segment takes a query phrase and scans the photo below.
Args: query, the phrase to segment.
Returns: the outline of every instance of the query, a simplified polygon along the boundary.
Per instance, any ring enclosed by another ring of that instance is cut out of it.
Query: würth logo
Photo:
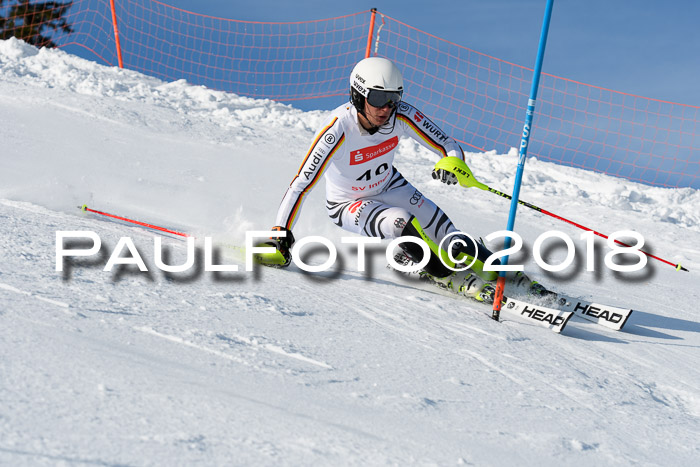
[[[350,154],[350,165],[356,165],[364,163],[388,153],[398,145],[398,137],[396,136],[378,145],[364,148],[353,151]]]
[[[351,205],[350,206],[348,210],[349,212],[354,214],[357,209],[362,205],[363,201],[357,201]]]
[[[413,118],[414,118],[415,121],[419,123],[420,122],[421,122],[424,117],[424,115],[417,111],[416,111]]]

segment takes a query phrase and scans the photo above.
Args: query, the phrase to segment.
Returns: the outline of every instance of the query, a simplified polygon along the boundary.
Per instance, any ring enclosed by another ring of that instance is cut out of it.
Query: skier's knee
[[[380,229],[386,232],[388,231],[388,236],[395,238],[405,235],[404,232],[410,223],[413,216],[405,209],[397,207],[391,207],[384,212],[382,223],[386,222],[387,226],[379,226]]]

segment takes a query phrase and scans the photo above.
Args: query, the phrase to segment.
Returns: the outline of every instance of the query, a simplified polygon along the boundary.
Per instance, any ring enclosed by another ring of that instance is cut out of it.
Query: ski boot
[[[441,278],[434,277],[426,273],[423,274],[429,276],[429,280],[445,290],[474,299],[480,302],[487,303],[493,303],[495,294],[495,283],[484,280],[474,273],[468,270],[457,271],[445,277]]]
[[[513,276],[508,278],[508,285],[512,287],[517,292],[523,293],[528,296],[545,298],[556,294],[550,291],[541,284],[534,280],[531,280],[523,271],[517,271]]]
[[[485,281],[469,270],[460,271],[454,272],[444,277],[436,277],[424,271],[420,270],[409,273],[403,273],[409,276],[417,276],[421,279],[450,292],[468,297],[484,303],[493,303],[493,298],[495,294],[495,284]],[[396,250],[393,258],[396,263],[403,266],[410,266],[416,264],[401,249]]]

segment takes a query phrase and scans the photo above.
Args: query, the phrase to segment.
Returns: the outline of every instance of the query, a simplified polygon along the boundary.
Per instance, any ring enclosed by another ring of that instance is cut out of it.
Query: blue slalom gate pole
[[[509,232],[513,232],[520,191],[522,176],[524,169],[531,130],[542,65],[545,51],[548,32],[553,4],[553,0],[547,0],[545,12],[539,42],[538,50],[531,88],[530,95],[527,106],[526,117],[519,150],[519,158],[510,208],[507,229]],[[502,300],[504,293],[506,271],[501,271],[498,278],[495,297],[493,307],[492,318],[499,321]],[[503,248],[508,249],[511,243],[511,237],[506,237]],[[505,267],[508,263],[508,254],[502,258],[501,264]]]

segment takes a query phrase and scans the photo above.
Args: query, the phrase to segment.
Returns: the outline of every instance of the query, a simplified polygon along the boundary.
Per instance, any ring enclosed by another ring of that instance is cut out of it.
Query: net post
[[[371,8],[371,15],[369,28],[365,56],[365,58],[369,58],[371,55],[371,46],[375,24],[377,8]]]
[[[119,68],[124,68],[123,65],[122,55],[120,41],[118,26],[116,13],[115,8],[115,0],[110,0],[110,3],[112,18],[114,32],[116,49],[118,61]]]

